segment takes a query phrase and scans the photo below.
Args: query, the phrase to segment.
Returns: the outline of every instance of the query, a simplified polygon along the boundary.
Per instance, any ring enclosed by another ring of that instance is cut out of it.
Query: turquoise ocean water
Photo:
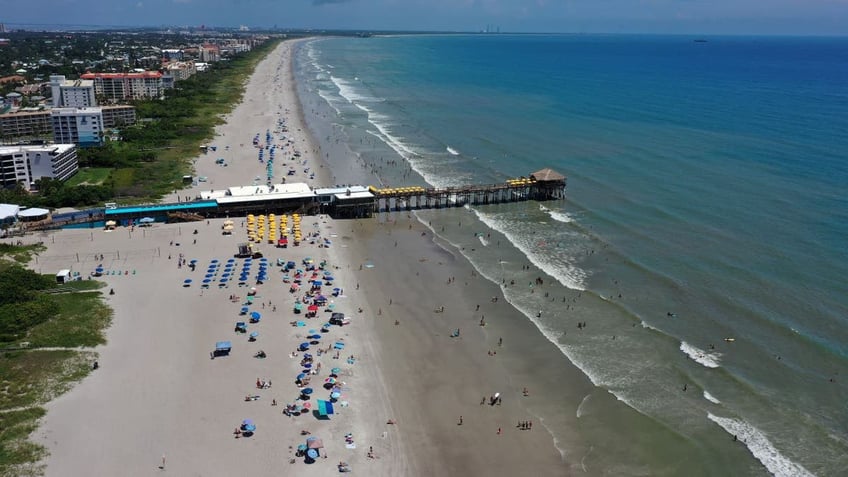
[[[305,43],[295,55],[301,98],[312,128],[331,153],[328,159],[338,182],[451,185],[496,182],[550,167],[568,176],[568,198],[561,202],[512,204],[418,213],[448,243],[479,248],[468,260],[493,283],[514,278],[519,286],[503,286],[506,297],[526,318],[526,329],[538,329],[601,390],[614,398],[608,402],[587,396],[576,415],[614,411],[639,414],[639,423],[680,438],[676,451],[642,456],[609,454],[592,462],[590,474],[680,474],[682,459],[694,475],[843,475],[848,466],[848,135],[848,38],[707,37],[705,43],[681,36],[541,36],[477,35],[321,39]],[[596,425],[575,430],[589,449],[605,435],[627,436],[631,429],[598,419]],[[543,272],[557,281],[549,302],[522,285]],[[720,448],[735,435],[745,448],[745,460],[722,460]],[[556,440],[567,460],[572,455],[566,439]],[[514,247],[493,247],[493,240],[509,241]],[[588,321],[585,332],[576,332],[577,321]]]

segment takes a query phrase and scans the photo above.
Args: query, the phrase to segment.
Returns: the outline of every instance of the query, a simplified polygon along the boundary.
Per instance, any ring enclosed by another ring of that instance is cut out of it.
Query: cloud
[[[352,0],[312,0],[312,5],[314,6],[318,6],[330,4],[336,4],[345,3],[350,1]]]

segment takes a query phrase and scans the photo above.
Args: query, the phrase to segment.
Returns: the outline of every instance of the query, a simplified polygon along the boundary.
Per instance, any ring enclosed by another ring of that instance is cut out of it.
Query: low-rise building
[[[0,186],[5,187],[21,184],[27,189],[31,189],[36,181],[45,177],[63,181],[74,175],[78,170],[77,154],[75,144],[53,144],[51,145],[27,146],[0,146]]]

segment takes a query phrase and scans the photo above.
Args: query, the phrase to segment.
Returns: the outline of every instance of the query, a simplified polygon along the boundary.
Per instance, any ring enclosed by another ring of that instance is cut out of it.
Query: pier
[[[440,188],[407,187],[378,189],[372,186],[369,190],[374,196],[374,212],[380,212],[436,208],[456,207],[466,205],[483,205],[532,200],[540,201],[557,200],[565,197],[566,177],[550,169],[544,169],[525,177],[510,179],[500,184],[474,185]]]
[[[303,215],[327,214],[335,218],[367,218],[382,212],[405,211],[506,203],[532,200],[539,201],[561,200],[565,197],[566,177],[547,168],[525,176],[509,179],[502,183],[438,188],[416,186],[391,188],[379,188],[372,186],[348,186],[311,189],[305,184],[256,185],[201,192],[196,200],[187,202],[150,204],[146,205],[113,206],[103,209],[93,209],[74,214],[65,221],[48,221],[30,229],[47,229],[88,222],[94,228],[107,220],[126,225],[148,216],[159,222],[202,220],[206,218],[247,216],[247,214],[296,213]]]

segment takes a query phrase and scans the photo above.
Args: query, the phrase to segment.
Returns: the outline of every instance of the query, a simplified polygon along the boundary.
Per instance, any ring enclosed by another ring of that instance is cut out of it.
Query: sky
[[[793,35],[848,35],[848,0],[24,0],[5,2],[0,12],[0,22],[10,26],[59,24],[70,25],[159,26],[233,26],[365,30],[480,31],[489,26],[502,32],[615,33],[738,34]]]

